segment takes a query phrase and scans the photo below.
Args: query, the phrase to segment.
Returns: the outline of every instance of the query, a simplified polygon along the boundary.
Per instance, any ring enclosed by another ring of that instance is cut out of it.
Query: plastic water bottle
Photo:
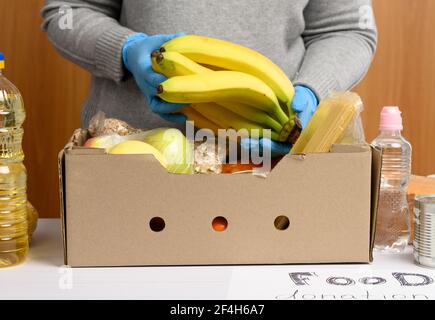
[[[17,88],[1,74],[4,67],[4,55],[0,52],[0,267],[8,267],[18,264],[24,260],[27,255],[29,247],[28,236],[27,209],[26,182],[27,179],[26,170],[23,164],[24,155],[22,149],[23,130],[22,125],[25,119],[25,111],[21,95]]]
[[[379,204],[378,208],[376,230],[375,249],[379,251],[395,253],[403,251],[408,243],[410,235],[410,225],[409,210],[407,202],[407,191],[411,170],[411,159],[412,149],[410,144],[401,134],[403,127],[401,113],[398,107],[384,107],[381,113],[380,130],[380,135],[373,141],[373,145],[380,147],[383,151],[383,156],[381,172],[381,180]]]

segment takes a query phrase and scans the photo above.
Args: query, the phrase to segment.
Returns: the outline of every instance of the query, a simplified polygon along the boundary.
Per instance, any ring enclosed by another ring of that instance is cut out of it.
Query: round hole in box
[[[161,232],[165,227],[165,220],[160,217],[155,217],[151,219],[149,223],[151,230],[155,232]]]
[[[227,219],[221,216],[214,218],[212,222],[212,229],[218,232],[222,232],[226,230],[228,226],[228,222]]]
[[[288,217],[282,215],[277,217],[274,222],[275,228],[282,231],[288,229],[290,222]]]

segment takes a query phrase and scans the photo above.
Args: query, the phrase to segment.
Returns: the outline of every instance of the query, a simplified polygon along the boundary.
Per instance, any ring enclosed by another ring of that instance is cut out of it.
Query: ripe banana
[[[279,140],[279,134],[269,128],[266,128],[257,123],[250,121],[245,118],[240,116],[229,110],[221,108],[220,106],[215,103],[209,102],[211,103],[200,103],[192,104],[191,108],[200,114],[204,117],[208,119],[214,119],[214,121],[220,128],[225,129],[234,129],[238,131],[244,129],[248,131],[248,136],[252,136],[253,134],[252,130],[258,130],[254,133],[258,133],[257,137],[264,137],[264,130],[270,130],[271,133],[270,138],[274,140]]]
[[[178,52],[198,63],[210,65],[224,69],[248,73],[259,78],[267,84],[274,92],[280,101],[288,107],[291,117],[293,113],[290,105],[294,95],[294,88],[291,82],[282,70],[268,58],[261,54],[251,49],[229,42],[217,39],[195,35],[186,35],[174,39],[164,44],[160,50],[163,52]]]
[[[268,113],[276,117],[280,124],[284,126],[289,124],[289,119],[281,108],[275,95],[271,89],[259,79],[255,77],[245,73],[230,71],[215,71],[215,72],[183,76],[177,76],[169,79],[162,83],[158,88],[158,96],[167,102],[178,103],[228,102],[236,102],[252,106]]]
[[[194,126],[198,128],[206,129],[210,129],[216,135],[218,134],[218,130],[222,128],[219,125],[205,117],[190,106],[181,109],[179,112],[183,113],[188,119],[188,121],[190,121],[194,122]]]
[[[181,76],[197,74],[208,73],[213,72],[213,71],[197,63],[177,52],[172,52],[160,53],[157,51],[152,54],[152,66],[155,71],[164,75],[169,78],[177,76]]]
[[[184,57],[182,54],[175,52],[167,52],[163,53],[155,52],[152,59],[153,69],[169,78],[176,76],[180,76],[196,74],[209,73],[214,71],[202,66],[188,58]],[[272,129],[277,132],[281,131],[283,127],[282,125],[267,113],[247,105],[235,102],[220,102],[219,105],[235,113],[252,121],[263,125]]]
[[[223,102],[217,104],[224,108],[238,115],[239,116],[243,117],[252,122],[259,123],[257,124],[261,125],[266,128],[269,128],[279,133],[283,130],[283,125],[282,125],[267,113],[251,107],[247,105],[235,102]]]

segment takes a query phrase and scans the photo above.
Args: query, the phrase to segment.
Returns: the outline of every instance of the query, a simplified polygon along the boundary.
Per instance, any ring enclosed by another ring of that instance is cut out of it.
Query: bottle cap
[[[387,106],[382,109],[382,110],[380,118],[380,130],[386,130],[390,131],[403,130],[403,126],[401,112],[398,106]]]
[[[0,52],[0,70],[5,68],[5,64],[4,53]]]

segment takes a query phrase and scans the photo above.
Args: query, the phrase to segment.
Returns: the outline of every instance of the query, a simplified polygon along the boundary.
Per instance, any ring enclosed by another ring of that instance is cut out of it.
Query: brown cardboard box
[[[380,153],[367,146],[335,146],[329,154],[311,154],[304,157],[288,155],[278,164],[266,179],[249,174],[229,175],[177,175],[167,173],[151,155],[106,155],[103,150],[81,148],[87,132],[78,130],[72,140],[60,154],[59,160],[65,263],[71,266],[120,266],[175,265],[254,264],[326,263],[367,263],[371,260],[380,169]],[[221,215],[228,220],[228,228],[223,233],[212,230],[212,219]],[[154,216],[165,219],[165,229],[160,232],[151,231],[149,223]],[[276,230],[273,220],[282,215],[289,217],[290,225],[287,230]]]

